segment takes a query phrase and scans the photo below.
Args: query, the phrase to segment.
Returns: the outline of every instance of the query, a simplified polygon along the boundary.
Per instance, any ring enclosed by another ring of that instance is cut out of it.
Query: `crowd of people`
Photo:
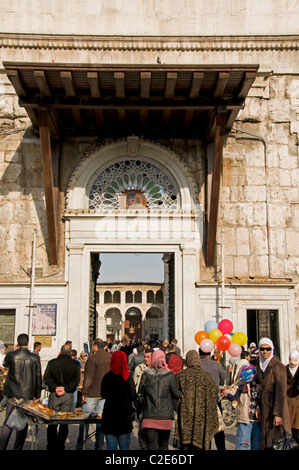
[[[217,450],[225,450],[225,437],[221,421],[221,403],[220,386],[227,382],[227,370],[212,355],[199,350],[191,350],[183,357],[176,340],[157,342],[132,341],[128,343],[121,341],[112,344],[100,339],[94,339],[90,353],[83,350],[79,355],[72,347],[72,342],[68,341],[62,346],[59,355],[48,362],[43,375],[39,355],[42,344],[36,343],[32,352],[28,350],[29,340],[28,334],[19,334],[17,346],[9,353],[1,345],[0,358],[0,370],[6,372],[1,401],[6,411],[6,417],[0,433],[0,451],[7,448],[12,431],[9,425],[9,418],[14,409],[13,401],[21,399],[40,402],[43,388],[47,396],[47,406],[55,412],[63,411],[68,412],[80,407],[85,412],[100,416],[95,433],[95,449],[102,450],[105,442],[107,450],[130,450],[134,420],[138,425],[138,441],[141,449],[154,450],[168,450],[171,430],[174,434],[173,446],[183,450],[209,450],[214,439]],[[299,414],[298,410],[299,380],[299,354],[297,350],[291,352],[288,365],[283,365],[275,355],[274,346],[270,338],[262,338],[257,345],[251,343],[248,351],[243,350],[241,356],[229,361],[230,383],[223,393],[232,401],[238,401],[238,422],[236,434],[236,450],[248,450],[271,449],[274,433],[276,441],[287,430],[299,445]],[[47,426],[47,450],[63,450],[68,436],[68,424],[61,423]],[[17,430],[14,446],[15,451],[23,448],[29,425],[25,425],[23,429]],[[255,372],[250,381],[240,379],[240,371],[248,364],[252,364]],[[75,449],[83,450],[84,425],[80,424]]]

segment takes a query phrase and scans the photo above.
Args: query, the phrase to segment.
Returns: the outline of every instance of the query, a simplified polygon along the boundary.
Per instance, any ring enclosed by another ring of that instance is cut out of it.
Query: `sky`
[[[106,253],[104,254],[100,253],[100,259],[102,263],[100,269],[100,274],[98,278],[98,282],[156,282],[160,283],[164,282],[164,270],[162,258],[164,253]]]

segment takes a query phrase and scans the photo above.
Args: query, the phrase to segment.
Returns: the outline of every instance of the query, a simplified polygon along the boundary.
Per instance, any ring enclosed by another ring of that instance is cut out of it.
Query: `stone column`
[[[164,263],[164,277],[163,298],[163,339],[168,339],[170,340],[174,338],[168,338],[169,330],[168,332],[169,310],[169,266],[168,268],[169,255],[165,254],[162,259]]]
[[[83,254],[84,244],[71,244],[67,247],[69,252],[68,261],[68,300],[66,324],[66,337],[65,339],[79,342],[73,346],[77,349],[81,351],[84,341],[88,341],[88,324],[89,308],[88,297],[87,300],[86,305],[84,305],[84,293],[89,293],[89,272],[84,273],[83,260]]]
[[[194,348],[194,335],[199,329],[199,313],[196,309],[196,302],[194,286],[198,275],[198,257],[196,256],[197,252],[194,248],[188,248],[187,246],[183,248],[182,255],[182,318],[181,320],[182,342],[180,346],[185,352]]]

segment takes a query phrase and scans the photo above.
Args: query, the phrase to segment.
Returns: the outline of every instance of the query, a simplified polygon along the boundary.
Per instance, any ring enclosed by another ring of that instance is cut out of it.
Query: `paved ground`
[[[66,450],[75,450],[78,433],[78,425],[70,425],[68,438],[66,444]],[[37,450],[46,450],[46,433],[47,425],[41,425],[38,430]],[[226,445],[227,450],[235,450],[235,438],[236,428],[225,431]],[[140,450],[140,448],[137,437],[137,432],[138,430],[137,423],[134,423],[134,428],[132,436],[131,445],[131,450]],[[24,450],[31,450],[32,438],[32,430],[29,428],[26,441],[25,443]],[[86,444],[86,450],[94,450],[95,441],[93,436]],[[7,450],[12,450],[14,441],[14,430]],[[5,410],[0,413],[0,426],[2,426],[5,416]],[[170,441],[169,450],[174,450],[174,447],[172,446],[173,438],[171,434]],[[95,429],[95,425],[90,425],[90,433]],[[212,446],[212,450],[216,450],[216,448],[213,439]],[[105,445],[103,450],[105,450]]]

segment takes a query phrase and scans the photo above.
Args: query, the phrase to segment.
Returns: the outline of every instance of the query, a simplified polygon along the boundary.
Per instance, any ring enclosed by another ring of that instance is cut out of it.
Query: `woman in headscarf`
[[[287,398],[290,416],[292,435],[299,445],[299,352],[296,350],[292,350],[289,356],[289,363],[286,367],[288,388],[287,393]]]
[[[138,395],[142,402],[142,426],[145,431],[147,450],[167,450],[171,430],[174,417],[174,412],[178,404],[178,401],[181,395],[176,383],[175,376],[172,371],[168,369],[166,362],[165,353],[160,350],[156,350],[152,355],[151,367],[147,369],[143,372],[138,391]]]
[[[176,424],[175,439],[179,440],[182,450],[209,450],[212,438],[218,430],[219,426],[218,412],[217,408],[218,388],[211,374],[201,368],[201,363],[200,356],[195,350],[191,350],[186,355],[185,368],[176,375],[178,386],[182,393],[178,414],[178,419]]]
[[[273,439],[277,440],[282,437],[284,429],[291,434],[290,419],[287,401],[287,376],[285,367],[274,355],[274,346],[272,342],[269,338],[262,338],[259,342],[258,346],[259,352],[259,357],[257,365],[257,381],[261,386],[261,417],[262,439],[262,449],[270,449]]]
[[[130,375],[126,354],[122,351],[116,351],[111,355],[110,370],[103,378],[101,386],[101,397],[105,399],[105,403],[102,416],[101,431],[105,434],[107,446],[107,450],[130,450],[131,436],[133,428],[132,418],[133,410],[132,403],[136,398],[135,385],[133,379]]]

